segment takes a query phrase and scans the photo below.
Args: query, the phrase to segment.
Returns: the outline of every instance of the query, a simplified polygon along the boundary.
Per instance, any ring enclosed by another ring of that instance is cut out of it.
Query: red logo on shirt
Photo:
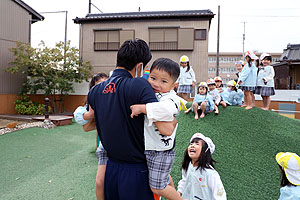
[[[103,92],[103,94],[114,93],[116,92],[115,84],[112,82],[108,84],[107,84],[104,89]]]
[[[199,178],[199,181],[202,181],[202,178]]]

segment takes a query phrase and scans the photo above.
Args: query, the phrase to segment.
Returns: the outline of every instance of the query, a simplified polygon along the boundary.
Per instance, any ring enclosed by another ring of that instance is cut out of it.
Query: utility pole
[[[219,36],[220,30],[220,5],[218,5],[218,23],[217,38],[217,48],[216,63],[216,76],[219,76],[219,44],[220,34]]]
[[[88,13],[89,15],[91,12],[91,4],[92,6],[91,0],[89,0]]]
[[[245,36],[245,22],[242,23],[244,23],[244,27],[243,40],[243,61],[245,61],[245,54],[244,56],[245,52],[244,48]]]

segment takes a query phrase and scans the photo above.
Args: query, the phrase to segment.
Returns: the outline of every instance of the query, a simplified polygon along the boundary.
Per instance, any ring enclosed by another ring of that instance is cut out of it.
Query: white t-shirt
[[[145,149],[146,150],[164,151],[172,149],[174,145],[174,141],[178,124],[176,126],[171,136],[165,136],[159,133],[157,127],[152,123],[158,121],[173,121],[174,115],[178,115],[180,106],[180,99],[173,90],[167,93],[156,93],[159,102],[151,103],[146,104],[147,116],[145,116],[144,125]]]
[[[227,199],[225,190],[219,175],[217,171],[213,168],[209,169],[203,169],[202,171],[196,167],[194,167],[191,162],[186,173],[183,169],[182,172],[182,179],[179,181],[178,186],[178,191],[182,194],[182,198],[191,200],[192,199],[218,200],[225,200]]]

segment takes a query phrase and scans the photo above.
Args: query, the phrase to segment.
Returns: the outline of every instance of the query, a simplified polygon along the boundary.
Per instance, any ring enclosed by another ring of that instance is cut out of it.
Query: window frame
[[[195,30],[194,36],[194,40],[207,40],[207,29],[195,29],[194,32]],[[200,32],[200,38],[196,37],[197,36],[196,32],[198,31],[204,31],[202,32]],[[205,36],[203,39],[202,34],[202,33],[205,31]]]

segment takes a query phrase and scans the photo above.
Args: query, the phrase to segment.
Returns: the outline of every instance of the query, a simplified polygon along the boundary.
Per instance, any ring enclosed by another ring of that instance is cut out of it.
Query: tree
[[[59,101],[59,108],[63,107],[60,111],[64,111],[64,107],[63,104],[65,96],[74,91],[73,82],[80,83],[84,80],[87,81],[91,76],[90,70],[92,69],[91,63],[82,61],[79,56],[79,50],[74,47],[70,47],[70,40],[65,46],[63,42],[58,42],[54,48],[46,47],[44,42],[42,40],[38,48],[34,48],[27,44],[18,42],[17,47],[11,49],[15,57],[13,61],[9,62],[11,66],[4,71],[14,74],[21,72],[27,77],[26,81],[24,82],[20,92],[22,94],[37,94],[37,92],[43,92],[45,96],[52,95],[53,101],[55,105],[53,108],[57,113],[57,107],[56,102]],[[58,100],[56,95],[60,95]]]

